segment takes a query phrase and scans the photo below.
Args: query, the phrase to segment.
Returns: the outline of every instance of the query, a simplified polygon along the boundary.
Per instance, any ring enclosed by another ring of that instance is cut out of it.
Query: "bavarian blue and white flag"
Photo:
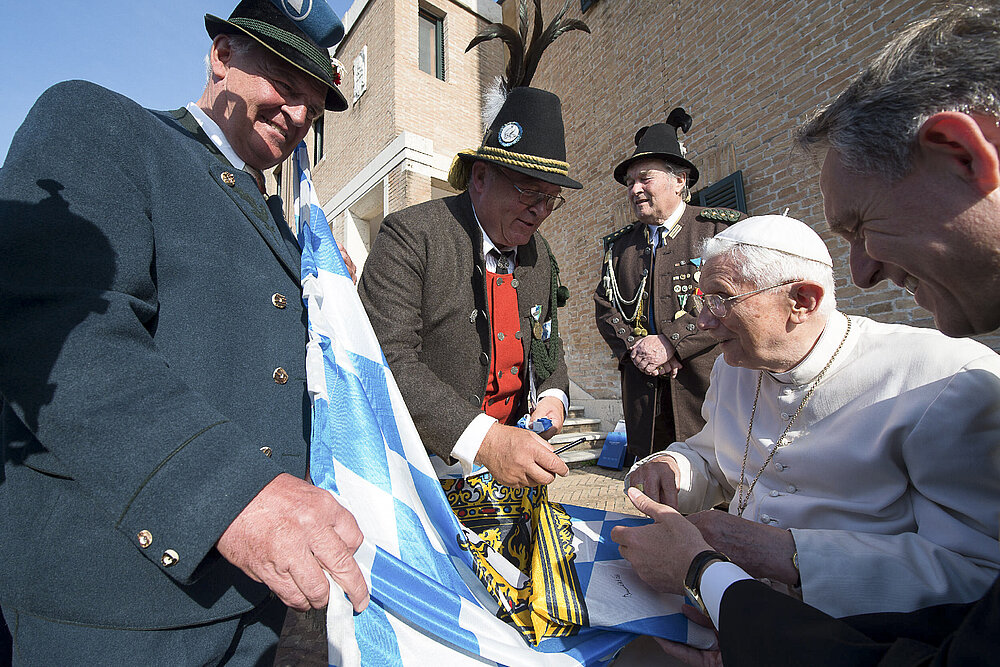
[[[639,632],[706,647],[715,640],[712,633],[680,615],[681,597],[657,594],[640,581],[608,536],[615,525],[640,525],[650,520],[564,505],[571,516],[576,573],[582,586],[589,625],[569,636],[543,640],[535,647],[496,616],[499,606],[473,572],[469,543],[477,534],[464,528],[451,510],[384,357],[311,184],[305,143],[294,152],[298,175],[295,203],[302,256],[302,290],[308,312],[307,381],[313,407],[310,469],[314,484],[328,490],[354,515],[366,539],[355,556],[371,589],[371,603],[365,611],[355,616],[346,596],[332,594],[327,621],[330,666],[411,667],[475,665],[572,666],[605,664]]]

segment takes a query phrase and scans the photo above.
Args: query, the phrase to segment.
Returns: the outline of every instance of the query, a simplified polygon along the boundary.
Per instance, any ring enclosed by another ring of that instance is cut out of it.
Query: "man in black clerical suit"
[[[849,243],[852,278],[864,289],[888,279],[912,293],[917,303],[933,312],[937,328],[954,337],[1000,329],[1000,34],[1000,6],[951,8],[903,30],[846,90],[798,131],[800,146],[825,153],[821,179],[828,225]],[[668,506],[655,503],[634,487],[628,490],[637,507],[655,519],[653,525],[615,529],[612,535],[642,578],[661,590],[688,594],[718,627],[721,653],[699,651],[673,643],[663,649],[693,664],[758,665],[951,665],[996,664],[1000,652],[1000,579],[976,603],[935,606],[908,613],[883,613],[835,619],[754,580],[712,548],[694,526]]]

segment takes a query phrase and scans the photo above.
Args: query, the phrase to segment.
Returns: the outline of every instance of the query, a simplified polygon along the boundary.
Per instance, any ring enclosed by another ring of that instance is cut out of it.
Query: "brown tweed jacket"
[[[655,329],[657,333],[666,335],[674,347],[683,366],[676,379],[648,377],[632,364],[628,351],[637,338],[632,327],[610,301],[606,290],[607,262],[602,260],[602,279],[594,293],[596,323],[601,334],[618,360],[622,379],[623,406],[629,438],[629,448],[635,452],[651,451],[654,440],[662,446],[697,433],[704,425],[700,412],[708,386],[711,369],[718,354],[715,341],[710,335],[697,329],[696,324],[701,302],[691,297],[697,285],[696,274],[700,268],[691,262],[700,258],[701,243],[744,215],[728,209],[707,209],[688,205],[679,220],[680,232],[672,239],[668,239],[657,250],[652,283]],[[634,295],[650,262],[646,225],[637,222],[605,238],[605,252],[610,244],[612,252],[611,263],[621,294],[628,299]],[[674,433],[654,434],[652,428],[656,400],[669,404],[673,414]],[[682,308],[681,295],[689,295]]]
[[[385,218],[362,271],[358,290],[399,388],[427,449],[447,459],[459,436],[480,412],[493,348],[487,311],[482,234],[477,225],[468,193],[412,206]],[[540,306],[542,323],[550,319],[551,266],[548,254],[540,240],[534,237],[518,249],[516,270],[522,342],[527,360],[532,331],[531,307]],[[554,387],[568,393],[568,376],[561,350],[555,372],[537,387],[538,393]],[[516,413],[526,412],[527,380]]]

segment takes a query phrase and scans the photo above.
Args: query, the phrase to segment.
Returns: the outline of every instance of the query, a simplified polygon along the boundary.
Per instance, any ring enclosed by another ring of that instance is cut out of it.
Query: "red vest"
[[[515,423],[520,416],[512,414],[517,406],[523,383],[521,378],[525,375],[523,347],[519,336],[520,322],[516,289],[511,285],[514,274],[497,274],[486,271],[487,297],[493,345],[493,352],[482,409],[503,424]]]

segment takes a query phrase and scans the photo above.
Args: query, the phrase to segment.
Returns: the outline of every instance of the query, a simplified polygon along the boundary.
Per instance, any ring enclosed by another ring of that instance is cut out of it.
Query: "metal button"
[[[769,494],[772,497],[777,497],[779,496],[779,492],[776,490],[771,490]]]
[[[227,185],[231,187],[235,186],[235,178],[234,174],[228,171],[224,171],[221,175],[221,180]]]
[[[513,278],[510,283],[512,288],[517,289],[519,286],[519,280],[515,278]]]
[[[783,412],[780,415],[780,416],[782,420],[789,420],[791,416],[789,413]]]
[[[761,522],[766,523],[770,523],[772,519],[769,515],[765,514],[762,514],[760,518]]]
[[[503,284],[503,279],[502,277],[498,277],[496,280],[496,285],[498,286],[502,286]]]
[[[478,314],[478,310],[474,309],[470,314],[469,319],[470,323],[474,323],[476,319]]]
[[[623,334],[625,333],[625,329],[620,329],[616,332],[619,334]]]
[[[670,335],[671,340],[678,340],[680,336],[679,335],[678,333],[674,333]]]
[[[616,324],[620,322],[620,318],[616,317],[615,317],[611,319],[612,323]]]
[[[503,332],[499,332],[497,335],[497,339],[500,341],[503,341],[505,337]]]
[[[786,466],[780,463],[776,462],[775,463],[775,468],[779,471],[783,471],[786,467]]]
[[[634,336],[628,336],[627,341],[628,342],[632,342],[635,340]]]
[[[655,389],[655,383],[651,382],[647,382],[646,384],[647,388],[653,389],[654,387]]]
[[[272,455],[272,448],[268,446],[264,446],[260,448],[260,450],[266,457],[270,458]]]
[[[480,356],[480,363],[485,366],[489,364],[489,357],[487,353],[486,352],[482,352]]]
[[[519,370],[517,366],[512,366],[510,370],[511,374],[516,375],[517,375]]]
[[[161,564],[165,567],[170,567],[176,564],[179,560],[179,556],[176,551],[171,549],[167,549],[161,556]]]
[[[522,338],[522,333],[521,331],[517,331],[516,333],[515,331],[515,337],[518,341],[519,340]]]
[[[289,378],[288,373],[281,367],[277,367],[272,374],[274,381],[278,384],[282,385],[286,384]]]
[[[694,331],[695,329],[695,324],[691,323],[685,326],[688,331]]]
[[[137,535],[137,539],[140,546],[144,549],[148,547],[152,544],[153,538],[151,534],[148,530],[141,530]]]
[[[274,293],[271,298],[271,301],[274,306],[279,309],[285,309],[287,305],[287,298],[283,295],[279,293]]]
[[[788,485],[787,488],[788,493],[793,493],[797,492],[797,487],[794,485]]]

